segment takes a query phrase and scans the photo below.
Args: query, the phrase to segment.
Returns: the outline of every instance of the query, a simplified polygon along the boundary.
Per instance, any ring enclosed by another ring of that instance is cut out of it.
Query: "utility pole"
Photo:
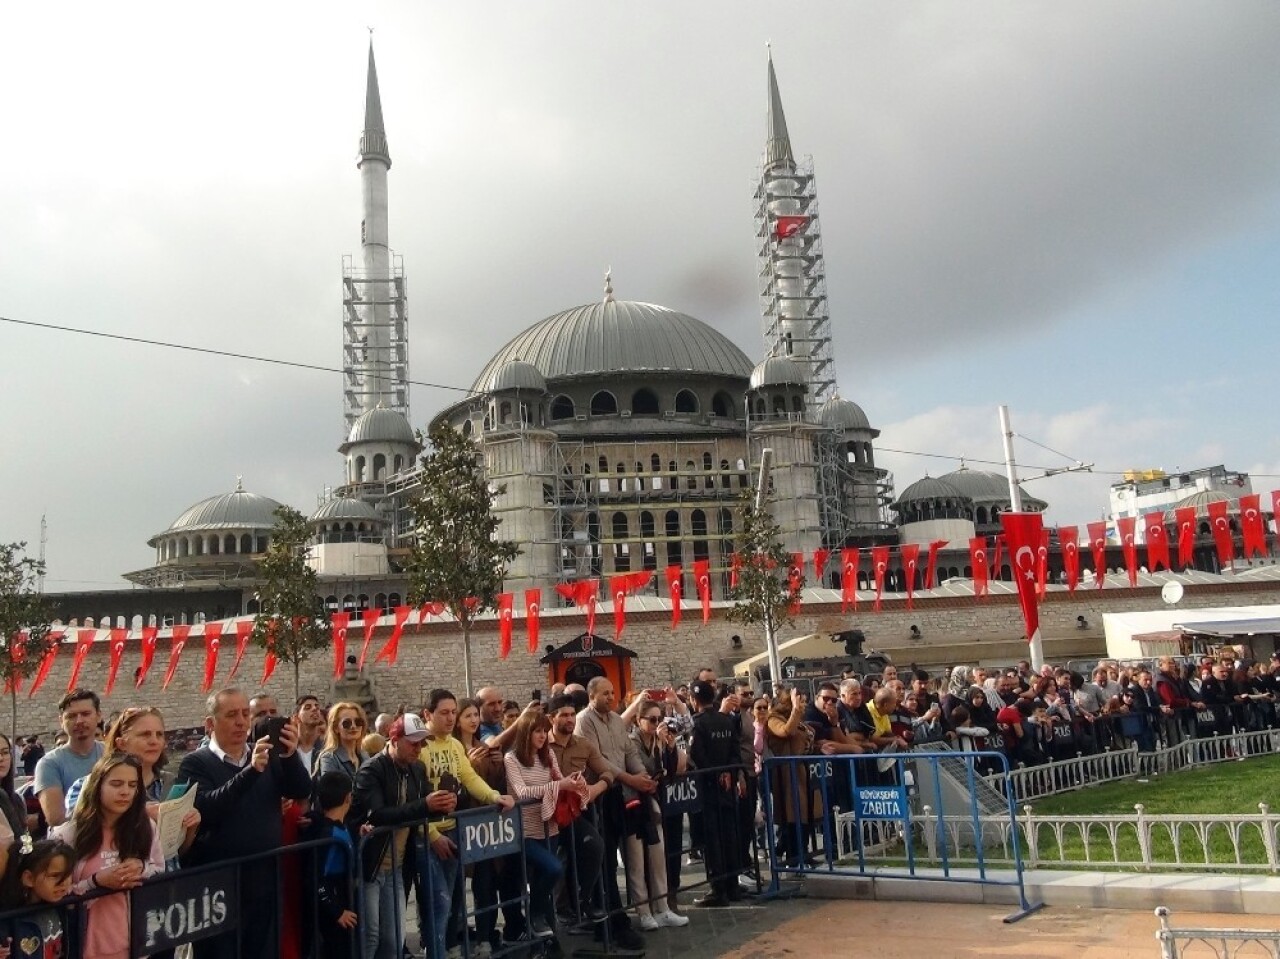
[[[1005,458],[1006,470],[1010,491],[1010,499],[1013,512],[1022,512],[1022,504],[1014,455],[1013,437],[1007,405],[1000,405],[999,410],[999,418]],[[1043,644],[1040,632],[1036,631],[1030,638],[1030,646],[1029,653],[1033,670],[1038,673],[1044,662]]]
[[[767,610],[763,624],[770,671],[771,688],[776,689],[782,679],[774,624],[771,611]],[[772,448],[762,448],[755,500],[755,509],[758,514],[766,508],[769,477],[773,452]]]
[[[39,561],[40,565],[37,580],[37,592],[42,595],[44,591],[47,533],[47,514],[42,513],[40,528]]]

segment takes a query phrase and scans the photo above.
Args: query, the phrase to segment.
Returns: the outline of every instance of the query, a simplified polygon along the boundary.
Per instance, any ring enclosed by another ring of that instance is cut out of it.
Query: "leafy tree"
[[[791,608],[794,592],[789,569],[791,558],[782,543],[782,530],[767,507],[757,510],[750,495],[744,495],[741,510],[741,524],[735,539],[735,549],[739,565],[736,586],[731,588],[730,595],[733,605],[727,613],[729,619],[743,624],[762,627],[770,654],[771,682],[780,683],[775,643],[778,628],[794,623]]]
[[[422,457],[421,490],[412,504],[417,536],[408,564],[410,601],[417,603],[436,602],[444,604],[459,626],[463,637],[465,695],[473,694],[471,632],[475,617],[495,606],[497,593],[501,590],[506,565],[520,553],[516,543],[496,538],[500,520],[492,514],[492,500],[504,490],[490,486],[485,476],[481,455],[470,439],[443,425],[429,435],[430,452]]]
[[[300,666],[313,653],[328,649],[332,641],[331,627],[322,602],[317,593],[317,574],[306,562],[306,552],[310,534],[305,517],[298,510],[283,505],[274,511],[276,519],[266,556],[258,565],[262,582],[258,590],[259,610],[251,637],[255,644],[274,653],[278,660],[293,665],[295,698],[300,695]]]
[[[60,634],[52,634],[49,625],[54,615],[53,606],[38,589],[39,578],[45,569],[43,561],[25,556],[26,542],[0,544],[0,675],[11,697],[11,720],[10,737],[14,750],[14,763],[17,761],[17,688],[21,680],[33,675],[50,649],[60,641]]]

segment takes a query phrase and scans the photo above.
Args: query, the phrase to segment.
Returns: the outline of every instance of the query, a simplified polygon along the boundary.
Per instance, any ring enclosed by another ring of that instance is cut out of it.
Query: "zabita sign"
[[[898,785],[889,787],[858,787],[855,791],[855,805],[856,815],[859,820],[904,820],[908,818],[906,790]]]
[[[144,956],[236,930],[239,925],[237,870],[233,866],[188,874],[181,871],[167,874],[164,880],[146,883],[130,893],[131,925],[130,956]]]
[[[483,807],[474,814],[464,813],[457,815],[457,832],[459,847],[459,859],[463,865],[483,861],[518,852],[522,845],[522,825],[518,808],[503,813],[496,807]]]

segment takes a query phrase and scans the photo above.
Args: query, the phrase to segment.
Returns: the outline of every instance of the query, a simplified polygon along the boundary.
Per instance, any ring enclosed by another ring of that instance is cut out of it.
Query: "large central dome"
[[[547,379],[619,372],[664,371],[710,373],[749,377],[754,363],[725,336],[696,318],[656,305],[640,302],[608,300],[578,307],[551,316],[533,325],[503,346],[482,370],[471,387],[475,393],[487,391],[492,375],[510,360],[521,360],[538,368]]]

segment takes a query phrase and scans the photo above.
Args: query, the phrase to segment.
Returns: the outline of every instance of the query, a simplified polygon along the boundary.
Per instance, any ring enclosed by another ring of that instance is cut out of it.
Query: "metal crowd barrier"
[[[771,875],[769,895],[782,894],[782,876],[839,875],[969,883],[1014,887],[1021,907],[1004,921],[1014,922],[1041,907],[1027,901],[1021,855],[1015,842],[1013,872],[990,870],[984,853],[983,828],[988,815],[979,804],[980,764],[994,764],[1008,772],[1007,757],[995,752],[916,751],[899,753],[780,756],[768,758],[764,764],[766,829]],[[940,868],[918,865],[916,844],[923,840],[934,846],[928,828],[940,828],[938,816],[923,820],[918,807],[923,802],[948,815],[966,818],[974,844],[974,859],[955,867],[943,842]],[[838,829],[851,829],[851,855],[840,857]],[[1016,810],[1012,797],[1006,797],[1003,814],[1016,832]],[[897,847],[901,854],[891,865],[884,864],[885,850]],[[874,852],[878,865],[870,867],[868,859]],[[841,808],[852,811],[852,817],[840,813]]]
[[[1236,959],[1247,955],[1280,959],[1280,931],[1251,929],[1185,928],[1170,927],[1170,912],[1164,905],[1154,909],[1160,925],[1155,935],[1161,946],[1161,959],[1180,959],[1184,956],[1210,957],[1210,959]]]

